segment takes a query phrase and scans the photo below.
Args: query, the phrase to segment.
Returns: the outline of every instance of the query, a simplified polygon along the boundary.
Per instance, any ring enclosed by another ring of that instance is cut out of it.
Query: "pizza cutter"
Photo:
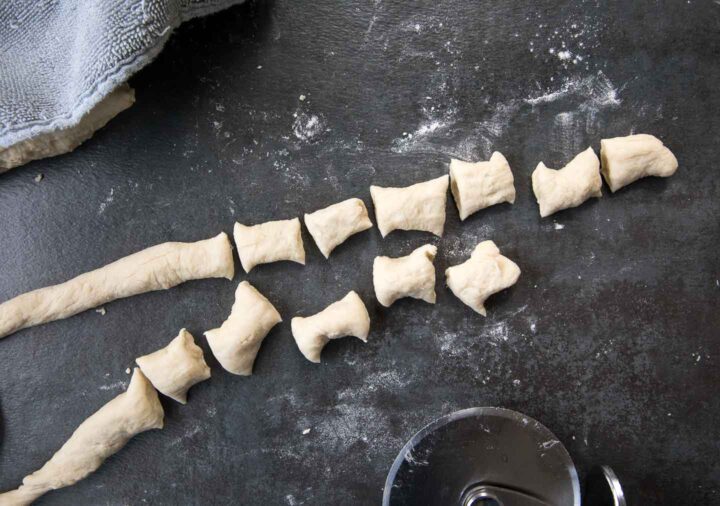
[[[402,449],[391,467],[384,487],[383,506],[581,506],[580,485],[575,467],[565,447],[550,431],[536,420],[515,411],[493,407],[480,407],[458,411],[438,419],[415,434]],[[620,483],[610,468],[603,467],[591,473],[586,489],[584,506],[626,506]]]

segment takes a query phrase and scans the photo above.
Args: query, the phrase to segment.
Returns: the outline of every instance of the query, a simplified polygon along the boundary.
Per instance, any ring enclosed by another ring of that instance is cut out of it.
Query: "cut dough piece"
[[[87,140],[98,130],[103,127],[118,114],[131,106],[135,101],[135,94],[133,89],[125,83],[120,85],[103,99],[81,118],[77,125],[64,129],[42,134],[0,150],[0,173],[10,169],[38,159],[55,156],[70,152]]]
[[[304,215],[305,224],[314,240],[325,258],[329,258],[331,251],[352,235],[371,228],[373,225],[368,216],[367,210],[363,201],[357,198],[352,198],[306,215]]]
[[[210,330],[204,333],[213,353],[224,369],[238,375],[251,375],[255,359],[263,340],[272,328],[282,320],[280,315],[274,306],[256,289],[248,281],[242,281],[235,292],[235,300],[228,318],[219,328]]]
[[[425,245],[416,249],[409,255],[397,258],[381,256],[375,258],[373,266],[373,280],[376,297],[383,306],[388,307],[400,298],[409,297],[420,299],[432,304],[436,303],[435,284],[435,270],[433,261],[437,253],[437,247],[433,245]]]
[[[110,456],[118,451],[135,435],[148,430],[162,428],[164,413],[155,390],[139,369],[135,368],[127,391],[119,395],[106,404],[82,423],[65,443],[41,469],[24,478],[22,485],[17,489],[0,495],[0,505],[24,505],[29,504],[49,491],[73,485],[95,471]]]
[[[464,220],[473,213],[493,205],[505,202],[514,203],[516,195],[513,175],[506,159],[500,152],[494,152],[489,161],[472,163],[451,158],[450,171],[451,191],[454,197],[461,219]]]
[[[401,188],[371,186],[370,190],[375,210],[378,227],[383,237],[395,230],[416,230],[430,232],[440,237],[443,233],[445,221],[445,211],[449,176],[445,175],[438,178]]]
[[[602,197],[602,181],[599,170],[599,160],[590,146],[589,148],[578,155],[562,169],[556,170],[548,168],[541,161],[532,175],[532,186],[540,208],[541,217],[546,217],[558,211],[569,208],[576,207],[592,197]]]
[[[248,273],[257,265],[287,260],[305,265],[305,255],[301,233],[300,218],[286,220],[272,221],[252,226],[248,226],[235,222],[234,231],[234,237],[243,269]]]
[[[656,137],[648,134],[637,134],[624,137],[619,137],[601,140],[602,173],[608,185],[613,192],[641,178],[648,176],[669,177],[675,173],[678,167],[678,161],[672,152]]]
[[[192,243],[169,242],[154,246],[120,259],[103,267],[76,277],[64,283],[35,290],[16,297],[0,305],[0,338],[24,328],[65,318],[120,298],[157,290],[170,288],[189,280],[222,277],[232,280],[234,273],[232,247],[226,234],[221,233],[213,238]]]
[[[446,275],[447,285],[456,296],[467,305],[480,314],[486,317],[486,310],[483,304],[489,296],[511,286],[517,282],[521,272],[518,266],[511,260],[501,255],[499,250],[493,241],[483,241],[476,246],[470,258],[466,262],[446,269]]]
[[[210,378],[211,372],[204,359],[202,349],[195,344],[193,336],[185,329],[181,329],[177,337],[172,340],[166,347],[147,355],[137,358],[136,362],[144,374],[158,391],[171,398],[183,404],[187,403],[187,391],[195,384]]]
[[[331,304],[324,310],[310,317],[294,317],[291,322],[292,333],[299,349],[308,360],[315,363],[320,363],[321,351],[330,340],[348,336],[354,336],[366,343],[369,331],[370,319],[364,303],[356,292],[350,291],[343,299]]]

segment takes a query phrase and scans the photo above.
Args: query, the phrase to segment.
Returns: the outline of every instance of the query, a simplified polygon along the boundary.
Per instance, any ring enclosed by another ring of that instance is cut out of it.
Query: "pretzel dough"
[[[177,337],[172,340],[166,347],[147,355],[137,358],[136,362],[144,374],[158,391],[185,405],[187,401],[187,391],[195,384],[210,378],[211,372],[204,359],[202,349],[195,344],[193,336],[185,329],[181,329]]]
[[[445,222],[445,211],[449,176],[445,175],[438,178],[402,188],[371,186],[370,190],[375,210],[378,227],[383,237],[395,230],[416,230],[430,232],[440,237],[442,236]]]
[[[450,185],[461,219],[464,220],[473,213],[493,205],[505,202],[514,203],[516,195],[513,175],[506,159],[500,152],[494,152],[489,161],[472,163],[454,159],[450,163]]]
[[[436,300],[435,287],[435,270],[433,261],[437,253],[437,247],[433,245],[425,245],[416,249],[409,255],[397,258],[392,258],[381,256],[375,258],[373,266],[373,280],[376,297],[383,306],[388,307],[398,299],[405,297],[410,297],[423,300],[434,305]]]
[[[231,245],[225,232],[213,238],[192,243],[168,242],[151,247],[123,258],[93,271],[82,274],[64,283],[35,290],[16,297],[0,305],[0,338],[24,328],[66,318],[117,299],[151,291],[170,288],[189,280],[222,277],[233,279],[234,265]]]
[[[299,349],[308,360],[315,363],[319,363],[322,349],[330,340],[348,336],[355,336],[367,343],[370,321],[366,307],[356,292],[350,291],[344,298],[330,305],[322,311],[310,317],[294,317],[291,322],[292,333]]]
[[[17,489],[0,495],[0,505],[7,506],[27,505],[49,491],[73,485],[93,472],[110,456],[118,451],[135,435],[148,430],[162,428],[164,413],[155,390],[139,369],[135,368],[128,389],[106,404],[82,423],[67,441],[41,469],[24,478],[22,485]]]
[[[301,233],[300,220],[297,218],[287,220],[271,221],[252,226],[248,226],[235,222],[234,231],[234,237],[243,269],[248,273],[257,265],[286,260],[305,265],[305,255]]]
[[[234,303],[229,316],[225,322],[218,328],[207,331],[205,335],[213,353],[224,369],[234,374],[243,375],[251,375],[254,362],[262,342],[271,329],[282,320],[280,315],[273,305],[256,289],[248,281],[242,281],[236,290]]]
[[[590,146],[589,148],[578,155],[562,169],[556,170],[548,168],[541,161],[532,175],[532,186],[540,208],[541,217],[546,217],[561,210],[578,206],[590,198],[602,196],[601,188],[602,184],[599,169],[599,160]]]
[[[333,249],[342,243],[352,235],[371,228],[373,225],[368,216],[367,210],[363,201],[357,198],[352,198],[306,215],[304,215],[305,224],[318,247],[324,256],[328,259]]]
[[[446,272],[447,285],[456,296],[467,305],[480,314],[486,317],[486,310],[483,304],[489,296],[511,286],[517,282],[521,272],[518,266],[511,260],[501,255],[496,245],[491,241],[483,241],[476,246],[470,258],[464,263],[448,268]]]
[[[678,167],[678,161],[672,152],[656,137],[646,134],[638,134],[601,140],[602,173],[608,185],[613,192],[643,177],[650,176],[668,177],[674,174]]]

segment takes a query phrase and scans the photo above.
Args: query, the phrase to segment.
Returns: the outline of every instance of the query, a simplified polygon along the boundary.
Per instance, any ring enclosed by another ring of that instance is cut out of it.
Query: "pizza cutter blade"
[[[385,484],[383,506],[407,506],[420,504],[430,506],[580,506],[580,488],[577,472],[568,453],[560,441],[545,427],[534,419],[514,411],[495,407],[481,407],[462,410],[443,417],[423,428],[405,445],[392,465]]]

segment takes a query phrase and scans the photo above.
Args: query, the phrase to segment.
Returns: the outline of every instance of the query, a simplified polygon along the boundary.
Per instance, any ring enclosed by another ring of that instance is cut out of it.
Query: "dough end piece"
[[[488,316],[484,303],[490,296],[515,284],[521,273],[520,269],[513,261],[502,255],[493,241],[483,241],[477,245],[470,258],[466,262],[448,268],[445,273],[447,285],[456,296],[464,303],[483,316]]]
[[[309,317],[294,317],[291,321],[292,334],[301,353],[310,361],[314,363],[320,363],[322,349],[330,340],[349,336],[354,336],[366,343],[369,334],[370,320],[368,312],[362,300],[356,292],[350,291],[343,299],[331,304],[321,312]]]
[[[590,146],[588,149],[578,154],[562,169],[556,170],[546,167],[544,163],[540,162],[532,175],[532,183],[533,191],[537,200],[541,217],[546,217],[565,209],[576,207],[593,197],[602,197],[602,179],[600,175],[600,161]]]
[[[647,134],[636,134],[623,137],[619,137],[601,140],[602,174],[611,191],[615,192],[627,185],[647,176],[664,177],[670,177],[677,171],[678,161],[674,154],[657,137]]]
[[[224,369],[233,374],[244,376],[251,376],[256,357],[263,341],[272,328],[282,321],[280,314],[267,298],[262,295],[258,290],[247,281],[243,281],[238,286],[235,293],[235,300],[230,314],[220,327],[204,332],[213,354]]]
[[[185,329],[181,329],[178,335],[164,348],[153,353],[137,358],[136,362],[147,378],[159,392],[184,405],[187,401],[187,391],[194,385],[211,377],[211,372],[204,359],[202,349],[196,345],[193,336]]]

